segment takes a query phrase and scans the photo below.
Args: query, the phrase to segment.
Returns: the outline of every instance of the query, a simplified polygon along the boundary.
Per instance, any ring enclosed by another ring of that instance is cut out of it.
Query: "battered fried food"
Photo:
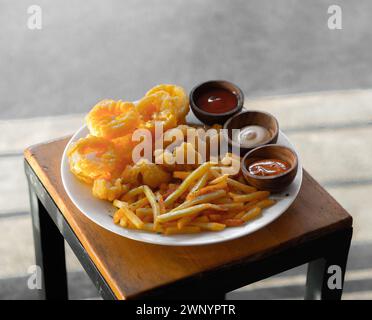
[[[161,167],[144,159],[133,165],[128,165],[123,172],[121,176],[125,183],[129,183],[133,186],[147,185],[152,188],[157,188],[163,183],[168,183],[171,178],[171,174],[162,169]]]
[[[172,103],[173,109],[177,118],[177,123],[180,124],[185,123],[185,118],[189,111],[189,104],[188,97],[185,91],[182,87],[174,85],[168,84],[161,84],[154,87],[147,92],[145,96],[150,96],[156,93],[161,92],[165,92],[169,94],[170,99]]]
[[[87,183],[92,184],[95,179],[101,178],[109,180],[119,175],[122,169],[119,154],[114,144],[110,141],[103,138],[92,136],[88,136],[88,137],[80,139],[71,146],[67,154],[69,158],[70,170],[81,180]]]
[[[141,125],[141,120],[140,116],[132,102],[124,102],[120,100],[118,101],[107,99],[96,104],[86,117],[86,123],[91,134],[98,137],[103,137],[108,139],[112,139],[124,136],[132,132]]]

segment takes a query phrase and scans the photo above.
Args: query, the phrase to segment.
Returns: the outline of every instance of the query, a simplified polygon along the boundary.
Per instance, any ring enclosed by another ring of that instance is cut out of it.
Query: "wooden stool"
[[[68,299],[67,289],[64,242],[66,240],[104,299],[172,298],[176,299],[189,298],[193,299],[223,298],[227,292],[303,264],[309,262],[305,299],[341,299],[342,288],[330,288],[327,283],[333,269],[328,267],[335,265],[339,266],[343,282],[350,243],[352,235],[352,218],[308,173],[304,172],[302,187],[297,199],[289,209],[278,219],[266,227],[250,235],[234,240],[213,245],[190,247],[173,247],[148,244],[131,240],[105,230],[88,219],[72,204],[63,187],[60,174],[61,157],[69,138],[59,140],[34,146],[25,151],[25,169],[29,184],[32,217],[36,255],[36,263],[41,267],[43,283],[39,298],[54,299]]]

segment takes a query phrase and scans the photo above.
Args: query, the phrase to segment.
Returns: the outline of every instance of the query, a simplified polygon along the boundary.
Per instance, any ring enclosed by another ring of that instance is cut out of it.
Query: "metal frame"
[[[292,268],[309,262],[307,278],[305,299],[341,300],[344,277],[352,234],[352,227],[334,232],[303,243],[299,243],[294,247],[283,249],[273,254],[256,258],[246,259],[188,278],[142,294],[136,298],[159,299],[178,299],[182,298],[201,299],[223,298],[225,293],[240,287],[263,279]],[[25,160],[25,170],[29,186],[32,219],[35,247],[36,263],[40,266],[43,273],[43,286],[39,293],[41,299],[68,299],[68,294],[65,262],[64,239],[68,243],[91,279],[104,299],[116,299],[116,297],[75,234],[49,194],[29,164]],[[332,265],[338,265],[342,272],[342,288],[330,290],[327,285],[328,275],[328,268]],[[226,270],[230,272],[226,277]]]
[[[45,188],[26,160],[25,162],[25,170],[29,187],[30,201],[35,248],[36,263],[42,270],[42,277],[43,281],[42,288],[39,292],[40,299],[68,299],[67,281],[65,261],[64,239],[69,245],[98,290],[100,295],[105,299],[116,299],[115,295],[89,256],[87,252]]]

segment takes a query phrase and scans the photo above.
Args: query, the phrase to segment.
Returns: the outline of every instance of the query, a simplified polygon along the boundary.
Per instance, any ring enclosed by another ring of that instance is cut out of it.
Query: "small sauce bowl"
[[[227,81],[221,80],[212,80],[200,84],[194,87],[191,91],[189,96],[190,104],[192,110],[195,115],[199,120],[205,124],[209,125],[218,124],[222,125],[233,115],[241,111],[243,107],[244,99],[244,95],[242,91],[239,87],[232,83]],[[217,92],[219,90],[228,95],[230,94],[232,99],[234,99],[233,105],[225,110],[213,110],[213,112],[203,109],[200,102],[203,97],[208,97],[208,94],[213,97],[213,93]]]
[[[260,146],[268,144],[274,144],[277,142],[279,131],[279,125],[277,120],[274,116],[269,113],[261,111],[247,111],[240,113],[233,116],[227,120],[223,127],[225,129],[223,133],[224,137],[227,141],[231,150],[233,145],[236,148],[240,148],[240,155],[243,156],[248,152]],[[256,125],[261,126],[268,130],[270,134],[270,137],[256,145],[248,147],[241,143],[232,139],[233,129],[241,129],[250,125]]]
[[[298,158],[295,152],[291,148],[279,145],[271,144],[256,148],[246,154],[242,159],[241,166],[244,177],[249,184],[261,190],[265,190],[275,192],[281,191],[282,190],[292,183],[297,173],[298,167]],[[276,159],[284,161],[289,164],[290,168],[286,171],[277,175],[269,176],[264,176],[252,175],[249,171],[249,167],[253,162],[264,159]]]

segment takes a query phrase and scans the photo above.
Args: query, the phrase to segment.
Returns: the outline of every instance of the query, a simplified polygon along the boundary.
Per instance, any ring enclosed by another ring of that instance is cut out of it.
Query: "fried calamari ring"
[[[95,179],[101,178],[109,180],[116,176],[118,176],[123,167],[120,163],[119,154],[113,143],[103,138],[91,136],[87,136],[86,138],[81,138],[70,147],[67,154],[69,159],[70,169],[75,176],[84,182],[92,184]]]
[[[146,96],[141,99],[136,106],[136,109],[139,113],[143,121],[142,127],[150,130],[154,133],[155,123],[157,121],[162,122],[163,126],[163,130],[167,130],[176,126],[177,126],[177,118],[174,106],[174,103],[168,93],[164,91],[160,91],[150,95]]]
[[[93,108],[86,117],[87,126],[91,134],[98,137],[103,137],[108,139],[112,139],[126,135],[132,132],[140,125],[141,119],[133,103],[132,102],[128,102],[109,100],[103,100],[93,107]]]
[[[177,126],[177,120],[175,114],[168,110],[164,110],[162,111],[154,114],[151,120],[148,120],[145,124],[144,122],[143,128],[149,129],[152,133],[154,132],[155,128],[156,122],[161,122],[163,126],[163,130],[165,131],[169,129],[173,128]]]
[[[157,113],[162,109],[164,109],[164,104],[166,103],[170,103],[170,95],[167,93],[163,91],[164,92],[159,92],[155,93],[152,95],[145,96],[139,100],[139,101],[136,106],[136,109],[141,116],[144,122],[152,119],[153,115],[153,114]]]
[[[188,97],[185,91],[182,87],[174,85],[168,84],[161,84],[152,88],[147,92],[145,96],[149,96],[159,92],[167,92],[169,95],[172,102],[177,119],[177,124],[185,123],[185,118],[189,111],[189,104]]]
[[[132,152],[134,148],[139,142],[137,141],[133,141],[132,138],[132,133],[129,134],[125,136],[116,138],[110,141],[115,145],[115,147],[120,157],[120,162],[123,166],[124,167],[129,164],[133,162],[132,159]]]

